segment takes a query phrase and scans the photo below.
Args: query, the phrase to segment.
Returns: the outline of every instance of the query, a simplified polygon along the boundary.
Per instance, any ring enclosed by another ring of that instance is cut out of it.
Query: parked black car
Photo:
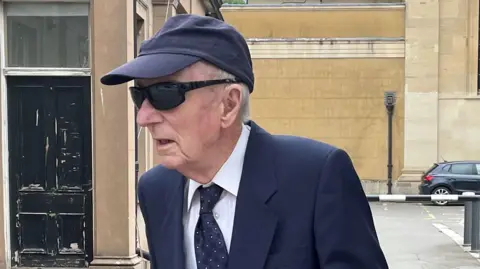
[[[464,192],[473,192],[480,195],[480,161],[456,161],[448,162],[436,163],[423,174],[419,188],[419,193],[428,195],[433,194],[439,194],[443,195],[450,194],[461,194]],[[434,204],[441,205],[446,205],[448,201],[439,201]]]

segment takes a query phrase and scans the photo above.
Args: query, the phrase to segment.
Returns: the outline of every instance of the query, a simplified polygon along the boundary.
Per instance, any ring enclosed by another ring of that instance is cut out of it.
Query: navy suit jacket
[[[246,151],[242,176],[238,192],[228,269],[290,268],[295,269],[387,269],[388,265],[379,244],[370,208],[359,179],[350,159],[345,151],[317,141],[299,137],[271,135],[250,121],[251,131]],[[185,177],[176,171],[157,166],[142,175],[139,184],[139,201],[145,222],[152,269],[185,269],[185,262],[182,219],[184,198]]]

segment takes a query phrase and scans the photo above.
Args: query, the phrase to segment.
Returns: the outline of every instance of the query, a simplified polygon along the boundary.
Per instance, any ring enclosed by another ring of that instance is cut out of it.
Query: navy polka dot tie
[[[215,205],[218,201],[223,190],[220,186],[214,184],[205,188],[201,187],[199,188],[201,205],[199,219],[195,231],[194,241],[195,243],[195,251],[198,269],[227,269],[228,253],[222,233],[213,215],[212,211]]]

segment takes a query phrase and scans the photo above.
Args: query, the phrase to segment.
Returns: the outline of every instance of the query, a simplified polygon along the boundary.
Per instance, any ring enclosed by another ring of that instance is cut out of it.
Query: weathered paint
[[[91,168],[90,95],[90,77],[11,77],[7,79],[9,104],[9,118],[10,182],[12,227],[11,238],[13,258],[11,263],[16,266],[35,267],[85,267],[91,258],[92,248]]]

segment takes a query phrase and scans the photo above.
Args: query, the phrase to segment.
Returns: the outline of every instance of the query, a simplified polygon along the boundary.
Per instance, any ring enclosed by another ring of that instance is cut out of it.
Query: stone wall
[[[451,160],[480,159],[480,145],[477,140],[480,135],[478,116],[480,100],[477,94],[477,65],[478,57],[477,53],[478,41],[478,1],[450,0],[432,0],[428,1],[414,0],[408,0],[406,17],[405,102],[405,167],[400,180],[417,185],[422,172],[434,163],[443,159]]]
[[[251,98],[252,118],[272,133],[304,136],[329,143],[347,150],[352,158],[361,179],[375,182],[379,181],[384,182],[387,177],[387,118],[383,100],[384,91],[392,90],[397,92],[398,97],[394,123],[394,172],[394,178],[399,176],[403,167],[403,129],[404,101],[403,95],[404,79],[404,5],[334,6],[311,5],[269,6],[246,6],[224,7],[222,11],[225,20],[239,29],[249,42],[256,78],[256,86]]]

